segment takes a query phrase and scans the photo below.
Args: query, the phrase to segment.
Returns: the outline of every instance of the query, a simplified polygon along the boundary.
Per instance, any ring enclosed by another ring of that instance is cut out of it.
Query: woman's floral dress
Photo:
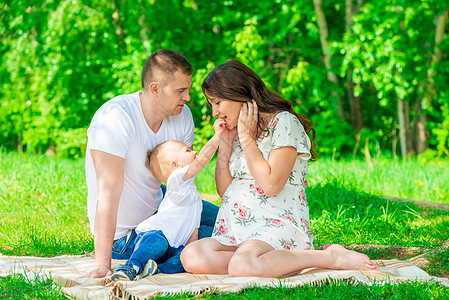
[[[212,236],[224,245],[238,245],[247,240],[254,239],[260,240],[269,244],[275,249],[313,249],[313,236],[310,230],[309,211],[305,191],[308,166],[308,160],[311,156],[309,151],[311,142],[299,120],[292,114],[288,112],[281,112],[274,117],[269,126],[268,136],[256,142],[263,156],[267,160],[271,150],[287,146],[291,146],[297,149],[298,155],[292,171],[283,190],[275,196],[268,197],[254,179],[249,170],[238,137],[234,141],[232,154],[230,160],[230,171],[234,179],[224,194]]]

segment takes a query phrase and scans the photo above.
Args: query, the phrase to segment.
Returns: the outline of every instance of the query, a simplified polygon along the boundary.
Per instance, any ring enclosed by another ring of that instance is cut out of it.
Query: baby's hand
[[[213,127],[214,130],[216,135],[220,136],[225,132],[226,128],[226,122],[222,119],[217,119],[214,124]]]

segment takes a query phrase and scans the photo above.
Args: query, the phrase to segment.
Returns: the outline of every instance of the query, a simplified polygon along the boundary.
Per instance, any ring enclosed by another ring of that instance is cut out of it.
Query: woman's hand
[[[238,132],[239,138],[241,143],[251,140],[255,140],[257,136],[258,126],[258,109],[255,100],[251,101],[243,104],[241,108],[238,123]]]

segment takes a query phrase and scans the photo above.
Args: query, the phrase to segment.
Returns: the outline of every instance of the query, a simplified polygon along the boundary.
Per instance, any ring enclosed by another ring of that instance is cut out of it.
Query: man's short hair
[[[143,91],[151,82],[156,81],[155,75],[157,71],[161,72],[170,80],[176,71],[180,70],[183,74],[187,75],[191,75],[193,71],[192,65],[190,63],[182,54],[177,51],[169,49],[161,49],[154,52],[146,61],[143,67],[141,81]]]

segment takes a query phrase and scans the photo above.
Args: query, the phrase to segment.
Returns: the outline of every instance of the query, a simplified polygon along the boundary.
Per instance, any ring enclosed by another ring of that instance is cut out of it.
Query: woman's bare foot
[[[340,245],[336,244],[329,247],[324,251],[331,251],[334,258],[333,269],[346,270],[360,270],[369,271],[378,270],[377,266],[374,265],[367,255],[346,249]]]

